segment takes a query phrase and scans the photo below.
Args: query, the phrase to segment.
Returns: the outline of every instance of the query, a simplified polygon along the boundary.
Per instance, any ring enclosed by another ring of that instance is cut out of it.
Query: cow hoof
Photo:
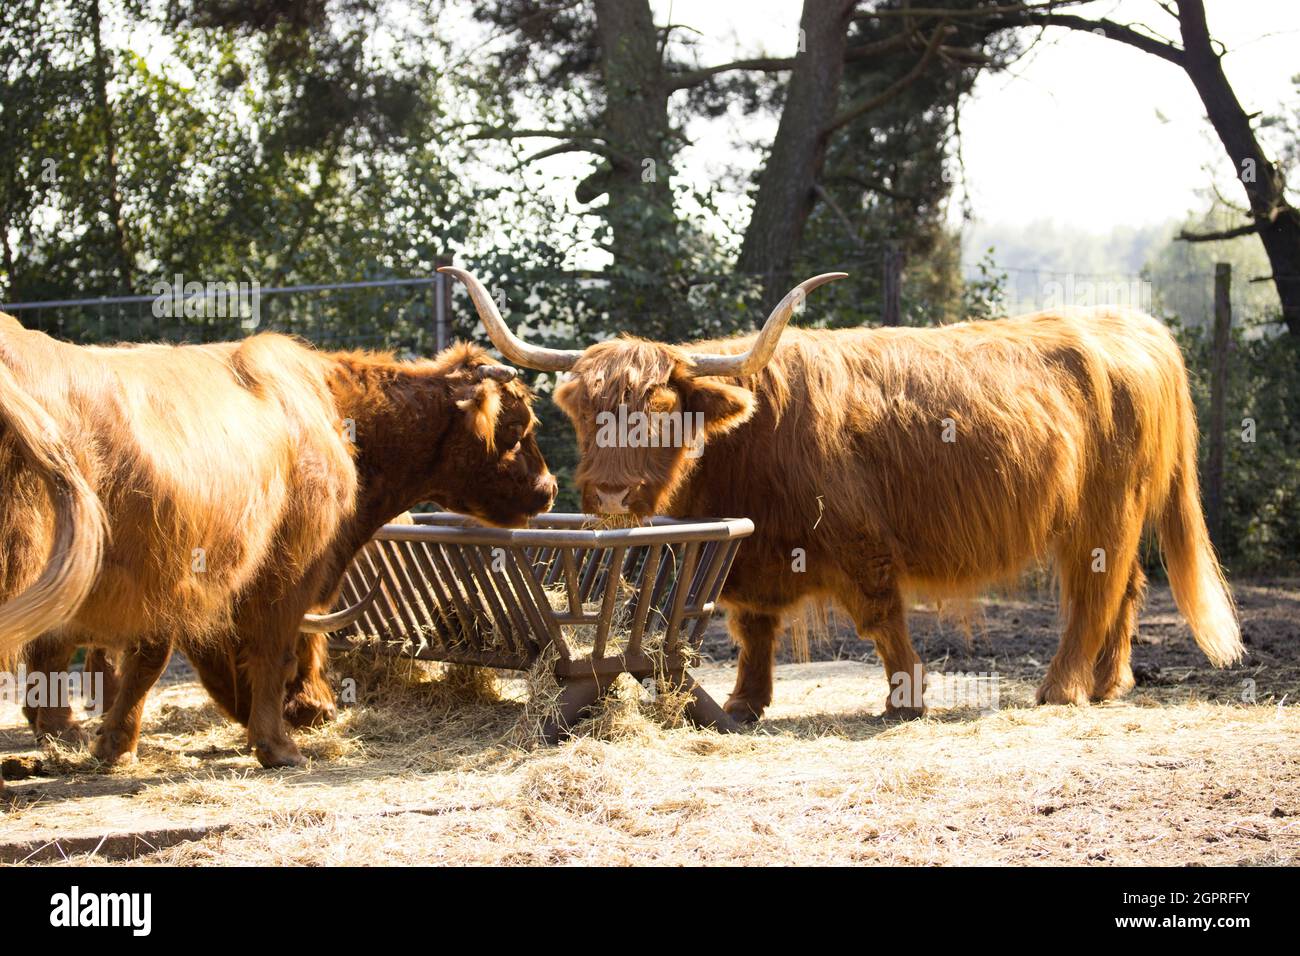
[[[1119,699],[1123,697],[1136,686],[1136,681],[1131,670],[1116,677],[1095,681],[1091,700],[1095,702]]]
[[[1127,695],[1134,685],[1132,684],[1125,685],[1123,682],[1119,682],[1102,691],[1095,692],[1090,699],[1094,702],[1101,702],[1120,699]]]
[[[887,703],[885,710],[885,716],[887,719],[903,721],[908,720],[915,720],[923,718],[926,712],[924,707],[909,707],[897,706]]]
[[[59,742],[74,747],[82,747],[91,743],[92,735],[85,730],[80,723],[75,721],[61,727],[38,726],[35,731],[36,740],[39,745],[49,742]]]
[[[728,699],[723,708],[726,713],[739,723],[746,724],[753,724],[760,720],[765,706],[753,704],[746,700],[732,696]]]
[[[127,766],[136,762],[137,758],[135,747],[129,744],[123,739],[124,735],[116,732],[101,732],[95,738],[91,746],[91,752],[97,761],[106,767]]]
[[[306,759],[292,742],[287,741],[279,744],[255,744],[253,748],[255,756],[264,768],[291,767],[301,766],[306,763]]]
[[[1080,688],[1065,687],[1058,684],[1046,682],[1038,688],[1036,695],[1036,703],[1040,705],[1048,704],[1061,705],[1087,706],[1089,702],[1089,696],[1088,692]]]

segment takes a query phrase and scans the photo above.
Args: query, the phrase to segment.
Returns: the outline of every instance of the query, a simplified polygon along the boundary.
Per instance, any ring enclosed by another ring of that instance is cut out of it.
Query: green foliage
[[[1227,392],[1225,398],[1226,420],[1223,534],[1220,549],[1226,565],[1234,572],[1294,573],[1300,569],[1300,344],[1290,335],[1251,335],[1248,330],[1236,329],[1231,343]],[[1201,459],[1204,467],[1208,448],[1209,392],[1211,348],[1208,335],[1201,331],[1183,329],[1178,333],[1189,368],[1201,432]]]
[[[997,267],[993,257],[993,249],[989,248],[976,264],[977,277],[966,279],[960,286],[961,318],[974,320],[996,318],[1006,315],[1007,275]]]
[[[11,301],[138,291],[162,275],[205,281],[257,279],[264,286],[432,273],[437,259],[477,229],[471,202],[447,167],[459,155],[441,140],[440,77],[428,65],[432,40],[413,40],[383,52],[369,41],[381,26],[381,5],[359,2],[307,5],[290,17],[275,3],[189,2],[178,7],[158,0],[145,4],[18,1],[0,22],[0,61],[7,61],[0,90],[0,128],[8,142],[23,142],[0,166],[0,231],[7,255],[0,265],[0,295]],[[126,276],[108,214],[115,182],[123,214]],[[97,31],[106,45],[106,83],[99,83],[89,40]],[[364,338],[383,317],[374,313],[357,319],[357,334]]]
[[[1256,323],[1259,317],[1275,318],[1280,310],[1275,283],[1251,281],[1258,277],[1270,275],[1272,270],[1259,238],[1252,235],[1225,241],[1193,243],[1169,239],[1148,258],[1143,269],[1143,277],[1152,284],[1152,312],[1165,315],[1176,315],[1182,324],[1192,327],[1208,327],[1213,323],[1214,300],[1214,273],[1217,262],[1232,265],[1231,298],[1236,323]],[[1220,231],[1239,224],[1244,218],[1214,199],[1201,214],[1188,217],[1179,227],[1195,232]]]

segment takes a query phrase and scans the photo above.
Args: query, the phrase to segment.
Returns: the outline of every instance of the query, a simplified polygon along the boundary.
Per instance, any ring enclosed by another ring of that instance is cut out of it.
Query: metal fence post
[[[451,288],[450,277],[443,273],[436,271],[433,284],[435,348],[435,352],[441,352],[451,344]],[[438,257],[437,266],[452,265],[450,258]]]
[[[1205,510],[1211,538],[1217,548],[1222,546],[1221,538],[1223,525],[1226,415],[1225,411],[1231,320],[1231,264],[1217,262],[1215,269],[1214,321],[1211,357],[1210,406],[1208,428],[1208,450],[1205,480]]]

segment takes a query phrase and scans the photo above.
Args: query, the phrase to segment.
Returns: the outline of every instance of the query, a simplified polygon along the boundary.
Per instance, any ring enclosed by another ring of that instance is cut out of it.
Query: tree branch
[[[1050,12],[1061,7],[1091,3],[1096,0],[1047,0],[1041,3],[1018,3],[967,9],[902,7],[898,8],[865,12],[855,15],[854,19],[860,20],[881,19],[904,17],[925,18],[983,18],[1013,14],[1040,12]]]
[[[472,140],[478,139],[550,138],[574,141],[594,141],[603,142],[606,138],[593,130],[544,130],[522,129],[494,129],[472,134],[467,138]]]
[[[474,140],[494,139],[503,140],[534,138],[546,138],[564,140],[560,144],[542,150],[524,159],[516,169],[541,159],[568,152],[585,152],[604,157],[612,162],[630,162],[628,157],[607,145],[606,138],[593,130],[569,130],[498,129],[484,131],[470,135],[467,139]]]
[[[1226,230],[1206,233],[1194,233],[1181,229],[1176,238],[1181,241],[1193,243],[1215,241],[1228,240],[1247,235],[1258,233],[1261,223],[1257,221]]]
[[[987,66],[994,63],[994,58],[978,50],[965,47],[956,47],[944,45],[938,50],[940,58],[946,62],[979,67]]]
[[[516,168],[516,171],[524,166],[552,156],[575,152],[586,152],[604,156],[609,153],[604,148],[597,145],[585,145],[574,142],[567,142],[540,151],[522,159]]]
[[[943,38],[954,28],[941,23],[934,31],[922,56],[911,70],[880,93],[848,108],[833,119],[822,131],[824,135],[836,130],[860,116],[877,108],[892,99],[923,75],[928,65],[938,52]]]
[[[741,70],[765,72],[778,72],[794,68],[795,57],[761,57],[736,61],[705,68],[668,74],[666,87],[671,91],[692,87],[722,73]]]
[[[844,55],[845,62],[870,58],[904,48],[910,43],[913,35],[917,31],[902,31],[884,39],[870,42],[847,48]]]
[[[1057,26],[1101,36],[1128,45],[1181,67],[1185,67],[1184,51],[1178,46],[1143,34],[1130,27],[1105,19],[1093,20],[1079,15],[1032,13],[990,17],[987,22],[994,26]]]
[[[1082,16],[1054,12],[1062,7],[1091,2],[1091,0],[1051,0],[1043,3],[1025,3],[958,10],[938,8],[905,8],[878,11],[861,15],[862,20],[898,17],[942,17],[948,19],[978,19],[995,26],[1057,26],[1095,34],[1100,31],[1104,37],[1121,42],[1179,65],[1183,66],[1183,50],[1173,44],[1141,33],[1131,27],[1106,19],[1091,19]]]

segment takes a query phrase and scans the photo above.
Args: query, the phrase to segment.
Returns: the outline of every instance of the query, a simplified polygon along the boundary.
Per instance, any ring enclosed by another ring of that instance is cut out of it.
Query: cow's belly
[[[954,594],[967,593],[1018,575],[1028,564],[1045,558],[1058,534],[1077,511],[1081,484],[1073,469],[1056,464],[1033,473],[997,474],[981,484],[977,472],[969,473],[966,482],[948,484],[933,482],[907,502],[890,510],[884,536],[889,540],[901,575],[932,590]]]
[[[110,541],[97,582],[76,616],[75,625],[105,643],[127,642],[146,633],[192,634],[195,638],[227,626],[234,596],[250,583],[263,565],[276,557],[278,531],[282,525],[288,494],[283,478],[260,483],[253,473],[238,491],[203,507],[189,501],[187,511],[173,498],[112,497],[108,502]]]

